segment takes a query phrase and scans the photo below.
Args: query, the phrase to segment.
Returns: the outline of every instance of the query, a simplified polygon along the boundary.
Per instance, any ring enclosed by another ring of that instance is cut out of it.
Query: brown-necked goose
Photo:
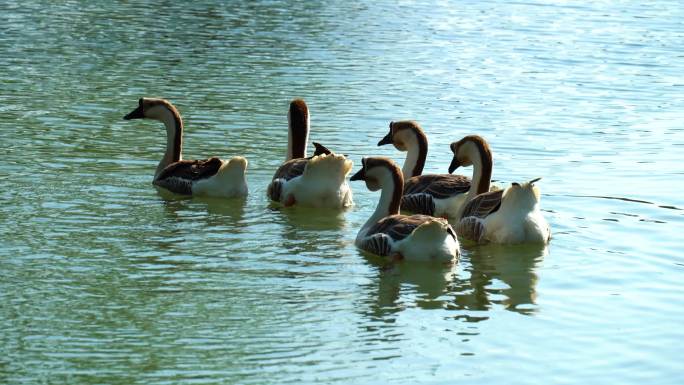
[[[509,244],[514,243],[547,243],[550,238],[550,227],[539,209],[540,193],[539,189],[535,184],[541,177],[522,184],[514,183],[506,189],[479,194],[466,205],[461,218],[456,227],[459,235],[466,239],[480,243],[488,242]]]
[[[245,179],[245,172],[248,162],[244,157],[237,156],[226,161],[217,157],[201,160],[182,160],[183,121],[179,112],[170,102],[164,99],[148,98],[140,98],[138,107],[124,117],[125,120],[138,119],[152,119],[160,121],[165,124],[167,135],[167,144],[166,151],[158,165],[154,175],[153,184],[175,193],[187,195],[199,195],[219,197],[234,197],[245,196],[248,191]]]
[[[312,157],[306,158],[306,152],[310,119],[308,107],[303,99],[295,99],[290,104],[288,115],[288,136],[287,159],[276,171],[268,187],[267,194],[271,200],[279,202],[286,206],[298,205],[303,206],[326,208],[344,208],[352,205],[352,193],[345,178],[351,170],[353,163],[344,156],[333,153],[323,146],[314,142],[317,150]]]
[[[395,259],[400,259],[426,261],[432,260],[445,261],[451,261],[457,258],[459,254],[459,247],[455,232],[445,219],[419,214],[409,216],[400,214],[400,203],[404,184],[402,175],[398,166],[391,159],[382,157],[363,158],[361,169],[350,180],[364,180],[371,191],[381,190],[381,196],[375,211],[359,231],[355,243],[361,249],[380,256],[389,256]]]

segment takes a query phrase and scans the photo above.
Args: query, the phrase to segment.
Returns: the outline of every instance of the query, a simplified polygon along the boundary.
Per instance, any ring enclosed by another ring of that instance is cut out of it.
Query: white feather
[[[297,205],[320,208],[344,208],[353,205],[351,189],[346,181],[346,178],[354,164],[342,155],[330,154],[313,157],[307,164],[303,174],[284,183],[281,195],[281,204],[286,202],[293,197]]]

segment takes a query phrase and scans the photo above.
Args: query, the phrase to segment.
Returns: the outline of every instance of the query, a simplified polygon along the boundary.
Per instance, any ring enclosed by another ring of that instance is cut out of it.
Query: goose
[[[550,238],[550,227],[539,209],[540,195],[540,189],[534,184],[542,178],[537,178],[522,184],[514,182],[506,189],[479,194],[466,205],[459,221],[456,226],[457,234],[465,239],[479,243],[513,244],[518,243],[539,243],[546,244]]]
[[[295,205],[319,208],[345,208],[352,205],[352,193],[345,179],[352,169],[353,163],[344,156],[333,153],[325,147],[315,142],[316,151],[312,157],[306,157],[309,128],[309,110],[304,99],[294,99],[290,104],[288,115],[288,144],[286,161],[277,169],[267,190],[267,194],[270,199],[280,203],[287,207]]]
[[[140,98],[138,107],[124,117],[125,120],[140,119],[152,119],[160,121],[165,124],[167,135],[167,148],[155,171],[153,182],[154,185],[178,194],[189,195],[198,195],[216,197],[241,197],[247,195],[248,190],[245,179],[245,172],[248,162],[244,157],[236,156],[227,161],[216,157],[200,160],[182,160],[182,148],[183,122],[180,114],[174,105],[167,100],[154,98]]]
[[[401,210],[451,219],[458,219],[463,206],[467,201],[468,194],[472,187],[471,181],[467,176],[446,174],[430,174],[422,175],[428,148],[428,142],[427,137],[418,123],[414,121],[409,120],[405,121],[390,122],[388,134],[378,142],[378,146],[393,144],[397,150],[408,152],[402,168],[402,173],[405,181],[404,192],[401,203]]]
[[[408,216],[400,214],[400,202],[404,186],[402,173],[395,162],[388,158],[380,157],[369,157],[362,160],[362,168],[351,177],[352,181],[363,180],[370,191],[381,190],[380,200],[374,212],[359,231],[355,241],[356,246],[370,253],[391,258],[396,260],[431,261],[452,261],[458,258],[459,252],[459,245],[455,232],[446,219],[418,214]]]

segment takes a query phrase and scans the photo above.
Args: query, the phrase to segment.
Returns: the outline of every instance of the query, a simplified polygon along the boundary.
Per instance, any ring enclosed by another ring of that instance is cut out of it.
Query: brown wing
[[[425,222],[435,218],[424,215],[413,215],[409,216],[403,215],[392,215],[382,219],[369,229],[367,234],[371,235],[381,233],[389,236],[396,241],[404,239],[412,233],[414,229]]]
[[[473,216],[469,216],[461,219],[457,224],[456,227],[457,234],[463,238],[480,243],[485,233],[484,220]]]
[[[217,173],[223,163],[220,158],[215,157],[203,160],[184,160],[170,164],[159,174],[156,180],[162,180],[172,177],[194,181],[211,177]]]
[[[296,159],[292,159],[282,164],[277,170],[274,175],[272,179],[281,179],[289,180],[298,176],[302,175],[305,169],[306,165],[310,160],[306,158],[298,158]]]
[[[362,241],[359,247],[364,250],[380,256],[388,256],[391,251],[391,242],[390,238],[387,234],[381,233],[376,233]]]
[[[417,194],[410,194],[402,196],[401,205],[400,207],[402,212],[406,211],[417,214],[434,215],[435,208],[435,204],[433,198],[430,194],[424,193]]]
[[[478,195],[474,198],[466,205],[460,218],[471,217],[483,218],[496,211],[500,208],[502,197],[504,190],[499,190],[483,193]]]
[[[462,175],[440,174],[429,174],[411,177],[405,182],[404,191],[404,195],[409,195],[421,193],[428,194],[437,199],[445,199],[459,194],[468,192],[471,185],[470,179]]]
[[[223,163],[218,157],[213,157],[205,160],[184,160],[170,164],[165,168],[162,171],[153,182],[156,185],[178,194],[192,194],[192,186],[193,182],[211,177],[218,172]]]

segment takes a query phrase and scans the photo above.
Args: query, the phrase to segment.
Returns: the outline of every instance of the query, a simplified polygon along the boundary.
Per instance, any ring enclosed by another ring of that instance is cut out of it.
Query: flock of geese
[[[378,146],[390,144],[407,155],[402,168],[387,157],[367,157],[362,159],[362,167],[351,177],[350,181],[364,181],[371,191],[381,190],[380,200],[374,212],[358,232],[355,244],[364,251],[394,259],[452,261],[459,256],[459,238],[476,243],[547,243],[550,238],[550,229],[539,208],[540,192],[535,184],[539,178],[523,183],[513,183],[504,189],[490,187],[493,163],[492,154],[487,142],[481,136],[469,135],[451,144],[453,159],[446,174],[422,174],[427,154],[428,139],[416,121],[390,122],[388,134],[378,142]],[[295,99],[290,104],[288,115],[288,136],[287,159],[276,171],[266,193],[270,199],[285,206],[305,206],[319,208],[345,208],[353,205],[352,192],[346,179],[354,164],[343,155],[336,154],[321,144],[314,142],[314,155],[306,156],[310,117],[308,108],[303,99]],[[137,107],[123,119],[154,119],[162,122],[166,127],[167,139],[166,151],[156,169],[153,184],[177,194],[222,197],[241,197],[248,193],[245,175],[248,161],[240,155],[225,161],[217,157],[201,160],[182,160],[183,121],[177,109],[167,99],[141,98]],[[473,165],[473,178],[451,174],[459,167]],[[402,215],[401,210],[414,215]]]

